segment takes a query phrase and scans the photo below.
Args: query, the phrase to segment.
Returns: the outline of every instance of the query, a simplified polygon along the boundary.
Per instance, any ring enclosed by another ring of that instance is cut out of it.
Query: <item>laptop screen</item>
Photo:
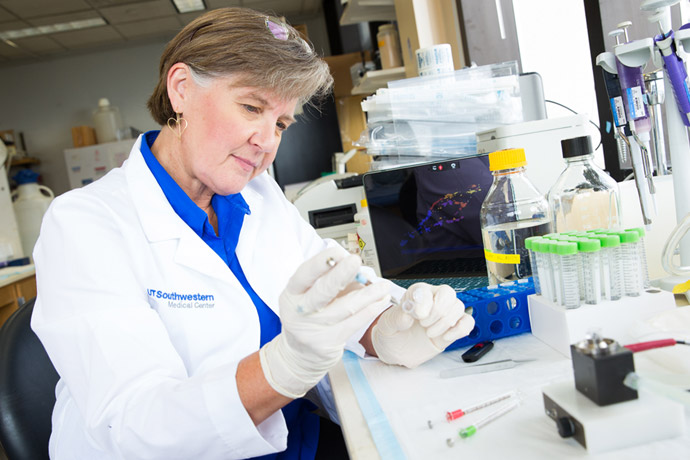
[[[382,276],[386,278],[413,278],[479,276],[487,276],[480,227],[480,211],[482,203],[492,183],[492,176],[489,170],[487,155],[429,163],[367,173],[362,177]]]

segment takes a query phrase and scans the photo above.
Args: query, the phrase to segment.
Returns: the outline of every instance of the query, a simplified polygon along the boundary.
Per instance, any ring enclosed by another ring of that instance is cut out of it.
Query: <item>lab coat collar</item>
[[[140,136],[134,146],[127,162],[123,165],[132,196],[133,202],[144,232],[150,243],[160,243],[171,240],[178,240],[174,261],[209,276],[231,283],[234,278],[229,268],[225,263],[174,211],[147,165],[140,151],[142,137]]]
[[[237,247],[235,252],[246,275],[249,279],[248,268],[254,265],[250,263],[254,254],[254,249],[256,242],[256,237],[259,233],[263,212],[264,198],[256,188],[256,180],[251,180],[241,193],[252,212],[245,216]]]
[[[145,234],[150,242],[158,242],[182,237],[188,232],[194,233],[174,211],[147,165],[140,150],[144,136],[140,135],[133,147],[127,162],[123,166],[132,196],[132,200],[136,209]]]
[[[142,139],[141,135],[134,145],[128,160],[123,166],[132,195],[132,198],[144,232],[149,242],[153,243],[176,239],[180,240],[174,260],[179,263],[210,276],[226,280],[234,279],[231,270],[223,261],[174,211],[147,165],[140,151]],[[252,259],[252,254],[259,228],[263,205],[263,197],[257,189],[257,184],[251,181],[241,193],[252,212],[245,218],[236,253],[242,265],[246,267]]]

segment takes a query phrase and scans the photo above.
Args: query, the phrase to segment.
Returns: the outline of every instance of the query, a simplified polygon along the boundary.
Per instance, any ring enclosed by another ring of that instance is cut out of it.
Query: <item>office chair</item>
[[[0,442],[10,460],[27,460],[48,459],[48,443],[51,431],[51,416],[55,401],[55,387],[59,377],[41,343],[29,326],[35,300],[33,298],[13,313],[0,330]]]

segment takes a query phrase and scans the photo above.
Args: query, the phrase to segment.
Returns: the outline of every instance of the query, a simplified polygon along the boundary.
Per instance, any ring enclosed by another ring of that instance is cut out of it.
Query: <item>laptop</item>
[[[480,211],[482,203],[492,183],[492,176],[489,170],[488,155],[478,155],[369,172],[362,177],[382,277],[406,288],[417,282],[426,282],[432,284],[447,284],[459,291],[487,286],[488,280],[480,227]]]

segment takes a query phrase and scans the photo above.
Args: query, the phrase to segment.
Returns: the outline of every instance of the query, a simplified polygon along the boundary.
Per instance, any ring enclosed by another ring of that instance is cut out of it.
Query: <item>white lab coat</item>
[[[32,324],[61,377],[57,387],[50,450],[52,458],[125,458],[204,459],[253,457],[285,449],[287,431],[281,411],[255,427],[239,399],[235,377],[238,361],[259,349],[260,323],[254,304],[225,263],[175,214],[140,153],[141,136],[124,165],[92,184],[57,197],[44,217],[40,237],[34,251],[38,289]],[[241,193],[252,211],[245,218],[236,252],[248,281],[268,306],[278,313],[278,296],[299,264],[329,245],[302,218],[271,177],[264,173],[250,182]],[[350,340],[347,347],[361,354],[360,335]]]

